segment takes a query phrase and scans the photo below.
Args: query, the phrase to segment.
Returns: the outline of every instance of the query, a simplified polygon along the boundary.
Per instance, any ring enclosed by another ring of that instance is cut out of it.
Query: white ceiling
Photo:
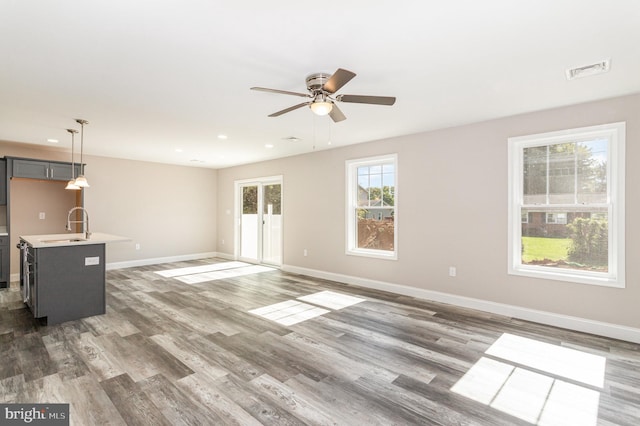
[[[135,0],[0,0],[0,140],[61,147],[69,152],[71,142],[66,127],[77,127],[75,117],[90,120],[85,129],[85,154],[217,168],[490,119],[535,110],[640,92],[640,3],[636,0],[484,0],[416,1],[340,0],[311,1],[289,0]],[[248,90],[254,85],[304,93],[306,75],[316,72],[332,73],[340,66],[358,75],[337,93],[397,96],[394,107],[340,103],[347,120],[335,124],[327,117],[318,117],[305,107],[273,119],[266,115],[301,102],[301,98]],[[611,58],[610,72],[568,82],[564,70]],[[302,139],[297,142],[283,140],[291,135]],[[47,143],[48,137],[60,140],[58,144]]]

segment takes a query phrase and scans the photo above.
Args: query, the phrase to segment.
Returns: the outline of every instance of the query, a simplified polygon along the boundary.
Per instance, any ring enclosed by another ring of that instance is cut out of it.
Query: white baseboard
[[[217,254],[216,252],[216,257],[227,260],[233,261],[237,260],[235,256],[231,254],[224,253],[218,252]]]
[[[609,323],[521,307],[423,289],[380,281],[288,265],[282,265],[283,271],[365,287],[413,297],[421,299],[445,303],[539,323],[592,334],[623,340],[640,344],[640,329]]]
[[[142,259],[127,261],[106,263],[106,270],[114,270],[126,268],[152,265],[164,263],[168,263],[181,261],[196,260],[215,257],[223,257],[218,252],[207,252],[203,253],[200,253],[184,255],[155,258]]]
[[[136,260],[117,262],[112,262],[105,265],[105,270],[114,270],[132,267],[145,266],[164,263],[168,263],[180,261],[196,260],[215,257],[231,260],[234,257],[223,253],[211,252],[204,252],[206,253],[201,253],[166,257],[142,259]],[[19,282],[20,278],[20,273],[10,274],[10,282]]]

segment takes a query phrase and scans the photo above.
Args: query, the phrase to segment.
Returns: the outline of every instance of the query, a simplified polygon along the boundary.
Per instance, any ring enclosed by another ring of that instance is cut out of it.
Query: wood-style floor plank
[[[274,270],[250,275],[186,284],[177,278],[167,278],[156,272],[225,262],[217,258],[117,270],[107,272],[107,314],[51,326],[34,318],[24,306],[18,288],[0,290],[0,403],[70,403],[71,425],[383,425],[530,425],[546,421],[554,410],[566,410],[555,421],[565,426],[581,418],[579,426],[640,425],[640,345],[429,301]],[[585,384],[559,370],[486,353],[506,333],[555,349],[587,354],[605,362],[603,385]],[[322,307],[329,312],[301,322],[292,309],[302,309],[297,298],[324,291],[353,296],[365,301],[342,308]],[[522,373],[562,389],[565,385],[598,397],[595,406],[583,401],[558,404],[552,390],[529,389],[512,383]],[[547,395],[536,420],[525,421],[518,410],[504,408],[510,397],[523,409],[531,409],[540,393]],[[271,320],[249,311],[288,301],[289,310],[265,313],[283,321]],[[488,362],[495,367],[489,372],[477,370]],[[501,371],[511,371],[509,376],[496,378]],[[518,389],[514,395],[503,394],[511,389]]]

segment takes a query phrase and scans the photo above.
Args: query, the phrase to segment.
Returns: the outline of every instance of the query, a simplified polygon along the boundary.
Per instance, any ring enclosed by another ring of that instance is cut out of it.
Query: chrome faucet
[[[68,231],[72,231],[71,224],[82,223],[85,234],[85,238],[88,240],[91,234],[89,231],[89,217],[88,213],[84,207],[73,207],[68,213],[67,223],[66,228]],[[82,210],[83,214],[83,220],[71,220],[71,214],[77,210]]]

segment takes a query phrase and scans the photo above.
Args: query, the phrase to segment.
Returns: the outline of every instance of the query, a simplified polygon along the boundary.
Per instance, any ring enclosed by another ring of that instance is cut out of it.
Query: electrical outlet
[[[303,256],[306,257],[308,256],[308,252],[307,249],[304,249],[303,252]]]
[[[457,273],[456,267],[452,266],[450,267],[449,268],[449,276],[451,277],[455,277]]]
[[[39,218],[40,220],[44,220],[46,216],[45,212],[39,212]]]
[[[135,249],[138,250],[142,249],[141,248],[141,247],[140,243],[136,243],[135,245]]]
[[[222,246],[223,245],[225,245],[225,241],[223,238],[221,241]]]

